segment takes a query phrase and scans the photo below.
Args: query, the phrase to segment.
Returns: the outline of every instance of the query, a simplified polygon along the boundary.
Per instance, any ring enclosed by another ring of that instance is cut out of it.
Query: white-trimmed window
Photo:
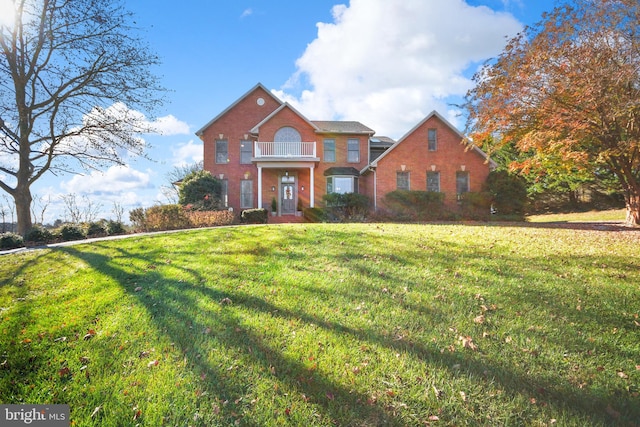
[[[470,191],[470,187],[469,172],[463,171],[457,171],[456,174],[456,191],[459,196],[464,193]]]
[[[253,208],[253,180],[241,180],[240,206],[242,209]]]
[[[229,160],[228,151],[228,140],[215,140],[216,147],[216,164],[227,164]]]
[[[427,191],[432,192],[440,192],[440,172],[430,171],[428,172],[427,173]]]
[[[358,178],[354,176],[327,176],[327,183],[326,187],[327,191],[327,194],[334,193],[340,194],[353,193],[358,193]]]
[[[240,163],[243,164],[251,164],[252,154],[253,152],[252,147],[253,145],[251,141],[247,140],[241,140],[240,143]]]
[[[350,163],[356,163],[360,162],[360,147],[359,140],[354,138],[349,138],[347,142],[347,161]]]
[[[428,129],[428,150],[431,151],[436,151],[437,149],[437,130],[435,129]]]
[[[397,182],[396,186],[397,190],[410,190],[410,172],[406,171],[398,171],[397,174],[396,180]]]
[[[323,143],[324,157],[324,161],[327,162],[335,162],[336,160],[336,150],[335,139],[324,139]]]
[[[221,202],[223,207],[228,207],[228,179],[222,179],[221,182]]]

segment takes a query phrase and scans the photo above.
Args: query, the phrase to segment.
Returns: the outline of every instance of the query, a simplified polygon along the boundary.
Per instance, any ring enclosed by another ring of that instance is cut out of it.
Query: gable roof
[[[303,115],[287,102],[285,102],[279,107],[266,117],[259,123],[252,128],[250,132],[254,134],[259,134],[259,128],[268,121],[281,111],[286,108],[290,109],[292,111],[301,118],[312,127],[314,131],[318,131],[318,127],[314,123],[310,121]]]
[[[198,136],[201,136],[205,130],[238,104],[247,97],[251,94],[258,89],[262,89],[264,91],[274,99],[277,103],[282,105],[284,103],[273,94],[264,86],[260,82],[240,97],[233,103],[203,126],[203,127],[194,133]]]
[[[327,133],[350,134],[365,134],[372,135],[376,132],[358,121],[314,121],[311,122],[314,123],[318,129],[316,133]]]
[[[439,113],[434,110],[421,121],[383,153],[362,171],[367,171],[369,167],[376,167],[379,161],[385,157],[408,137],[412,134],[426,122],[433,117],[437,118],[458,135],[461,139],[461,141],[487,160],[491,168],[497,168],[497,163],[491,159],[489,157],[485,152],[475,145],[472,142],[468,137],[463,134]]]

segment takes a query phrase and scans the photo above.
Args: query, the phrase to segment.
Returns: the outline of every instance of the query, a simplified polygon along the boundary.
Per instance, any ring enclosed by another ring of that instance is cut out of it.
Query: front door
[[[295,200],[295,184],[291,183],[281,183],[281,214],[284,215],[291,214],[295,214],[296,207]]]

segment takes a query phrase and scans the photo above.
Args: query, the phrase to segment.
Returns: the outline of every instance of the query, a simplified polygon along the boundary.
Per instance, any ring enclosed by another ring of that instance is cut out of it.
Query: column
[[[263,208],[262,191],[262,167],[258,165],[258,208]]]
[[[314,173],[314,165],[309,168],[310,170],[310,207],[313,208],[314,206],[315,194]]]

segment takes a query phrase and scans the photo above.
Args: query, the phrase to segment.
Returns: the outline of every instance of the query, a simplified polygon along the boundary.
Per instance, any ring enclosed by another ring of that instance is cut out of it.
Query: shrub
[[[210,172],[201,170],[191,172],[183,180],[179,190],[179,203],[184,206],[188,205],[195,210],[218,210],[221,206],[221,197],[222,185],[221,181],[212,176]]]
[[[192,227],[209,227],[227,225],[233,224],[235,217],[232,211],[226,210],[222,210],[218,211],[187,211],[186,215]]]
[[[13,233],[2,233],[0,236],[0,249],[13,249],[18,248],[24,246],[24,239],[20,235]]]
[[[150,231],[157,231],[178,229],[189,228],[190,224],[186,214],[182,206],[175,204],[169,205],[160,205],[147,208],[144,212],[144,224],[143,229]]]
[[[255,209],[251,209],[243,210],[241,214],[241,222],[249,224],[266,224],[268,220],[268,213],[266,209],[260,208]]]
[[[48,243],[52,241],[54,236],[50,231],[45,228],[41,226],[36,225],[29,229],[25,235],[24,240],[26,242],[43,244],[44,243]]]
[[[146,231],[146,216],[144,208],[137,208],[129,211],[129,218],[134,227],[135,231]]]
[[[468,220],[488,220],[490,216],[491,202],[492,199],[490,194],[485,192],[466,192],[461,195],[459,201],[462,218]]]
[[[366,196],[356,193],[345,193],[343,194],[333,193],[322,196],[326,206],[326,218],[330,221],[346,222],[347,221],[364,221],[369,211],[369,200]]]
[[[102,221],[96,222],[91,222],[87,224],[86,233],[87,237],[99,237],[103,236],[107,234],[105,227],[106,223],[103,219]]]
[[[524,219],[525,206],[527,202],[527,189],[525,181],[521,178],[506,171],[502,170],[491,171],[485,183],[485,190],[491,197],[491,201],[498,214],[512,217],[517,215]]]
[[[327,219],[327,215],[324,209],[315,207],[313,208],[305,208],[303,212],[304,212],[304,217],[310,222],[325,222]]]
[[[83,229],[79,226],[75,224],[66,224],[59,228],[59,233],[63,241],[81,240],[87,237]]]
[[[124,234],[126,233],[126,229],[123,223],[119,221],[116,221],[110,220],[106,222],[105,226],[105,230],[108,235],[115,235]]]
[[[386,194],[384,198],[384,203],[390,211],[392,215],[399,219],[424,221],[429,220],[443,219],[445,215],[444,198],[444,193],[437,192],[397,190]]]

